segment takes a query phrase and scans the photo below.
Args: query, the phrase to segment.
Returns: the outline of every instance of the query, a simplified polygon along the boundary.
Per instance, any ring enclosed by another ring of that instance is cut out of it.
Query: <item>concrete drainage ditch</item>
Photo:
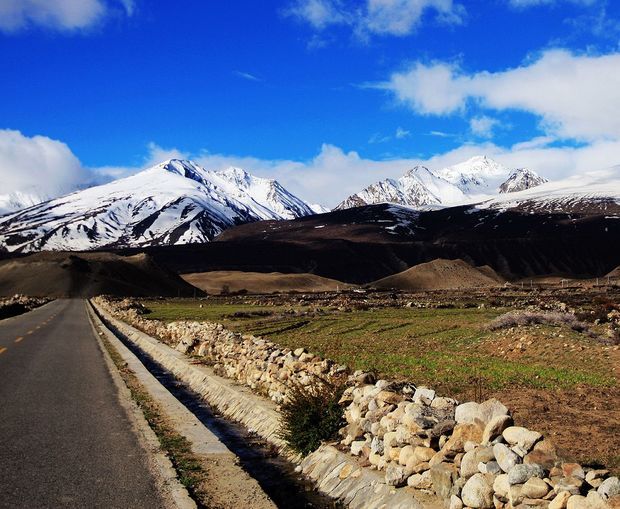
[[[216,375],[210,367],[195,362],[184,354],[114,317],[105,309],[93,302],[99,317],[120,337],[165,372],[175,391],[186,391],[186,395],[193,404],[208,403],[203,409],[209,410],[207,420],[217,429],[218,416],[211,412],[211,407],[226,418],[219,421],[223,427],[222,435],[230,440],[233,449],[235,440],[245,443],[246,449],[238,454],[248,456],[247,461],[250,466],[250,451],[260,451],[251,435],[246,434],[248,429],[255,431],[262,441],[269,444],[267,450],[279,452],[278,458],[272,454],[260,454],[254,463],[257,471],[264,468],[269,481],[263,489],[278,490],[285,488],[296,494],[293,499],[277,504],[283,507],[334,507],[343,506],[355,509],[376,509],[388,507],[392,509],[435,509],[443,506],[440,500],[408,488],[397,489],[385,483],[382,473],[360,466],[356,458],[326,443],[316,451],[302,459],[287,452],[284,442],[278,437],[279,415],[273,402],[256,395],[248,388]],[[296,463],[306,479],[312,482],[314,490],[291,474]],[[281,482],[281,488],[270,487],[268,483]],[[236,429],[229,421],[238,422],[241,426]]]

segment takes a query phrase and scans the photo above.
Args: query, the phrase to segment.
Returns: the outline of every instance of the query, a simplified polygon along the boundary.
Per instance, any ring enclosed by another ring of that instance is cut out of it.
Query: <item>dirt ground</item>
[[[488,396],[497,398],[506,404],[511,410],[517,423],[540,432],[551,439],[558,449],[560,457],[586,465],[602,465],[620,474],[620,388],[616,386],[608,388],[578,387],[569,390],[563,389],[552,391],[545,391],[522,388],[506,389],[488,394]]]

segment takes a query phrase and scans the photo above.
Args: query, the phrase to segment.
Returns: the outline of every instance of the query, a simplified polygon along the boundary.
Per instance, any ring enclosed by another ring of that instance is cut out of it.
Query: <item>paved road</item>
[[[96,341],[82,300],[58,300],[21,316],[0,321],[0,508],[54,508],[65,507],[94,508],[157,508],[163,506],[156,489],[155,481],[147,466],[147,458],[118,399],[117,392]]]

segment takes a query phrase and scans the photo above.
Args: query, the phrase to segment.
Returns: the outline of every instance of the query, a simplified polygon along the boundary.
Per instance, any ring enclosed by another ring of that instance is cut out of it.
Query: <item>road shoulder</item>
[[[155,479],[161,497],[168,508],[173,509],[193,509],[197,507],[187,490],[180,482],[172,463],[161,447],[159,440],[147,421],[142,410],[132,396],[131,392],[122,378],[103,341],[104,333],[99,327],[89,307],[88,316],[104,360],[117,391],[120,404],[125,411],[130,421],[141,446],[145,452],[149,462],[148,466]]]
[[[200,505],[200,499],[207,499],[211,505],[224,508],[252,507],[258,509],[272,509],[276,507],[257,482],[239,466],[237,457],[185,407],[171,394],[158,381],[139,360],[101,321],[88,304],[91,322],[101,347],[105,349],[104,341],[108,342],[125,363],[128,370],[134,375],[144,391],[152,398],[166,421],[178,434],[190,444],[193,455],[200,460],[200,466],[208,480],[191,492]],[[146,420],[140,407],[131,398],[131,402],[150,431],[160,453],[163,454],[157,437]],[[131,392],[113,363],[112,368],[123,386],[128,397],[132,398]],[[179,472],[178,460],[176,472],[173,466],[173,462],[167,461],[178,479]],[[185,494],[191,499],[186,489]]]

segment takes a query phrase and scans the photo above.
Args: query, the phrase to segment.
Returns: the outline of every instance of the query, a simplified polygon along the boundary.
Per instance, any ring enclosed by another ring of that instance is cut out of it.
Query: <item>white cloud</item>
[[[30,26],[38,26],[61,31],[73,31],[88,28],[98,23],[114,8],[120,6],[129,17],[134,13],[134,0],[0,0],[0,30],[8,33],[15,32]]]
[[[482,116],[474,117],[470,119],[470,129],[473,134],[480,137],[487,138],[492,138],[494,129],[500,122],[496,119],[484,115]]]
[[[403,139],[408,138],[411,136],[411,132],[401,127],[396,128],[395,137],[397,139]]]
[[[427,134],[430,136],[446,138],[452,137],[455,135],[441,131],[432,130]]]
[[[331,25],[348,25],[359,37],[366,37],[370,34],[404,36],[413,32],[420,24],[424,16],[428,12],[433,13],[438,21],[451,24],[461,24],[465,15],[465,8],[460,4],[455,3],[451,0],[367,0],[360,2],[349,0],[296,0],[284,13],[297,18],[307,23],[317,30],[322,30]]]
[[[337,24],[347,23],[347,18],[344,12],[340,8],[340,3],[336,0],[298,0],[285,11],[286,14],[300,19],[308,23],[313,27],[320,30],[330,25]]]
[[[232,73],[239,77],[246,80],[251,81],[260,82],[264,80],[250,73],[236,70]]]
[[[100,183],[134,174],[142,169],[171,158],[191,158],[209,170],[220,170],[232,166],[241,167],[256,175],[276,179],[295,194],[311,202],[333,207],[349,195],[378,180],[398,177],[413,166],[421,164],[433,169],[439,169],[465,160],[476,155],[487,155],[510,167],[530,167],[550,180],[620,164],[620,141],[600,140],[581,147],[560,147],[551,145],[553,138],[539,137],[505,148],[489,142],[467,144],[429,158],[406,158],[387,160],[376,160],[362,157],[359,153],[328,144],[323,145],[317,155],[308,160],[274,160],[204,152],[193,154],[173,148],[164,148],[151,142],[142,164],[137,166],[85,168],[65,143],[42,136],[27,137],[17,131],[0,130],[0,178],[3,194],[19,191],[51,198],[89,184]]]
[[[461,76],[457,76],[458,69],[453,65],[445,63],[436,63],[427,66],[421,63],[415,63],[411,68],[403,72],[394,73],[390,78],[389,82],[377,85],[377,87],[389,90],[395,94],[398,100],[406,104],[412,109],[419,113],[440,115],[453,113],[464,108],[466,99],[467,79]]]
[[[620,53],[597,56],[576,55],[564,50],[550,50],[545,52],[536,60],[516,68],[503,71],[466,74],[455,65],[448,63],[414,64],[407,71],[394,73],[388,82],[377,86],[390,91],[401,101],[417,112],[424,114],[445,115],[464,112],[469,100],[483,108],[498,110],[521,110],[539,116],[547,133],[560,137],[587,140],[603,138],[620,138]]]
[[[9,194],[19,192],[45,197],[52,197],[75,190],[78,186],[87,184],[92,177],[82,166],[80,162],[67,145],[59,141],[43,136],[27,137],[18,131],[10,130],[0,130],[0,178],[2,194]]]
[[[407,158],[388,160],[376,160],[364,158],[354,151],[347,152],[334,145],[324,144],[316,156],[306,161],[272,160],[216,154],[204,154],[195,158],[204,167],[215,170],[224,169],[229,166],[237,166],[257,175],[276,179],[289,190],[306,200],[332,207],[336,205],[346,197],[379,180],[398,177],[415,165],[424,165],[432,169],[440,169],[463,161],[477,155],[486,155],[509,167],[529,167],[550,179],[558,179],[585,172],[609,167],[620,163],[620,141],[599,141],[583,147],[564,146],[560,147],[548,145],[554,140],[540,137],[507,147],[501,147],[490,142],[467,144],[429,158]]]

